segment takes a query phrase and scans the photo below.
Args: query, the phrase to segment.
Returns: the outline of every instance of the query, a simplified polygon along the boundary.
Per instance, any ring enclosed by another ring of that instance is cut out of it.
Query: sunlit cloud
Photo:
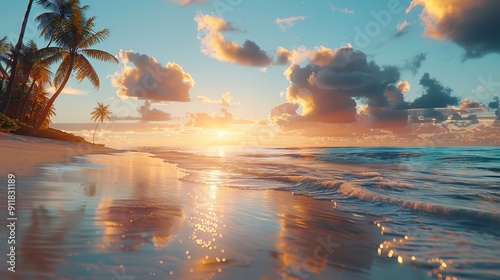
[[[149,101],[145,101],[143,105],[138,108],[138,111],[141,116],[141,121],[167,121],[172,119],[172,118],[171,114],[160,110],[155,108],[151,108],[151,104]]]
[[[191,4],[197,3],[198,4],[203,4],[204,2],[204,0],[169,0],[172,1],[178,4],[183,6],[187,6]]]
[[[134,120],[146,122],[153,121],[151,122],[160,121],[168,121],[172,119],[171,114],[155,108],[152,108],[152,104],[146,100],[143,105],[138,107],[137,110],[140,116],[112,116],[110,120],[117,121],[130,121]]]
[[[153,57],[131,51],[126,51],[120,50],[119,55],[120,60],[123,64],[123,68],[121,72],[117,72],[112,75],[111,80],[113,86],[118,88],[117,95],[122,98],[133,98],[158,102],[169,101],[185,102],[190,101],[189,91],[194,85],[194,81],[190,74],[184,71],[180,65],[171,62],[163,66]],[[130,62],[134,66],[128,66]]]
[[[339,12],[345,14],[354,14],[355,12],[355,11],[351,9],[338,7],[332,4],[330,4],[330,7],[333,12]]]
[[[405,81],[401,81],[397,83],[396,86],[401,93],[404,93],[410,90],[411,88],[411,86],[409,82]]]
[[[293,16],[295,17],[281,18],[276,18],[274,22],[274,23],[278,25],[278,26],[283,32],[287,30],[288,27],[292,27],[296,21],[300,21],[299,20],[303,21],[307,18],[304,16]]]
[[[304,67],[294,63],[285,71],[285,75],[292,84],[287,90],[286,97],[288,102],[273,108],[270,117],[271,121],[276,124],[293,121],[329,123],[348,123],[357,121],[357,104],[354,98],[362,98],[367,101],[370,114],[373,122],[380,123],[391,123],[391,126],[405,124],[407,120],[407,114],[405,110],[407,106],[401,91],[396,85],[399,81],[400,74],[398,68],[393,66],[381,67],[372,62],[368,62],[366,56],[363,52],[355,50],[349,45],[342,48],[333,50],[325,47],[319,47],[312,51],[304,51],[310,58],[309,64]],[[296,111],[299,106],[293,104],[299,104],[303,112],[299,115]]]
[[[498,26],[500,26],[500,17],[497,16],[500,9],[500,1],[494,0],[413,0],[407,10],[408,13],[418,6],[422,6],[423,10],[420,17],[425,30],[425,35],[435,39],[443,39],[453,41],[464,49],[466,58],[476,58],[481,57],[489,53],[500,53],[500,36],[498,36]]]
[[[397,24],[396,28],[397,30],[396,37],[400,37],[406,34],[409,28],[410,24],[407,20],[404,20],[404,21]]]
[[[262,119],[258,119],[260,120],[255,121],[255,125],[262,126],[264,126],[268,124],[266,120]]]
[[[202,44],[202,48],[201,52],[209,56],[222,61],[240,64],[246,66],[256,66],[263,67],[272,63],[272,57],[253,41],[247,40],[241,45],[225,39],[221,32],[235,31],[236,29],[229,23],[220,18],[208,15],[204,15],[199,12],[194,19],[197,23],[199,32],[198,37]]]
[[[74,95],[86,95],[90,92],[89,91],[81,90],[70,87],[65,87],[61,92],[61,94]],[[53,93],[57,90],[53,87],[51,87],[46,90],[50,93]]]
[[[479,109],[484,109],[484,108],[483,104],[482,104],[477,101],[471,99],[471,101],[465,98],[460,101],[460,109],[462,110]]]
[[[210,114],[202,112],[196,113],[188,113],[188,121],[186,126],[207,128],[214,129],[228,129],[235,121],[234,115],[226,109],[222,107],[221,114],[216,114],[214,113]]]
[[[196,97],[200,102],[209,104],[214,105],[219,105],[225,107],[230,107],[235,105],[239,105],[241,103],[232,101],[232,97],[230,93],[226,92],[227,93],[224,93],[220,99],[212,99],[206,96],[198,95]]]

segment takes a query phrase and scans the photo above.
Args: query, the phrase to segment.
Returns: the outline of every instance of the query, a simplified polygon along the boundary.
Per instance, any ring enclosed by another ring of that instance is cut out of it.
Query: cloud
[[[230,127],[236,120],[233,114],[226,109],[222,107],[220,115],[214,114],[210,114],[202,112],[196,113],[188,113],[188,121],[186,126],[207,128],[214,129],[226,129]]]
[[[123,65],[123,71],[114,73],[111,80],[113,86],[118,88],[116,94],[122,98],[128,97],[157,102],[170,101],[185,102],[190,101],[189,91],[194,85],[194,81],[190,74],[183,71],[182,67],[175,63],[169,63],[164,67],[153,57],[131,51],[126,51],[120,50],[119,57]],[[127,64],[131,62],[133,66]]]
[[[85,95],[89,93],[89,91],[81,90],[70,87],[65,87],[61,92],[62,94],[75,95]],[[57,90],[53,87],[51,87],[47,89],[48,92],[53,93]]]
[[[425,35],[432,38],[442,40],[450,40],[457,44],[465,50],[465,58],[478,58],[490,53],[500,53],[500,36],[498,26],[500,26],[500,17],[497,15],[500,10],[500,1],[496,0],[413,0],[407,10],[408,13],[417,6],[423,6],[423,10],[420,16],[423,25],[425,29]]]
[[[300,116],[296,113],[299,108],[299,104],[295,103],[287,102],[286,103],[280,104],[272,108],[269,117],[270,121],[275,124],[281,127],[286,127],[291,124],[298,120]]]
[[[406,103],[400,89],[396,85],[399,80],[400,74],[398,68],[393,66],[381,67],[373,62],[368,62],[365,54],[360,51],[353,50],[350,45],[336,50],[321,47],[307,53],[310,58],[309,64],[304,67],[294,64],[289,67],[285,73],[291,84],[286,93],[287,102],[272,109],[270,116],[270,120],[278,125],[293,121],[328,123],[348,123],[357,121],[356,99],[366,100],[369,114],[374,125],[404,126],[407,121]],[[298,104],[302,107],[302,112],[299,116],[296,112]]]
[[[474,124],[478,124],[479,122],[478,118],[476,114],[472,114],[466,117],[462,117],[460,114],[456,113],[454,113],[450,118],[450,120],[454,121],[453,124],[454,125],[458,127],[467,127]],[[463,121],[468,121],[468,123],[464,123]]]
[[[397,37],[401,37],[406,34],[407,34],[410,24],[405,19],[404,21],[397,24],[396,29],[397,27],[397,32],[395,36]]]
[[[110,117],[111,121],[139,121],[141,118],[138,116],[117,116],[113,115]]]
[[[112,116],[110,120],[117,121],[130,121],[134,120],[147,122],[150,121],[168,121],[172,119],[171,114],[160,110],[155,108],[151,108],[151,103],[146,100],[143,105],[137,108],[137,112],[141,115],[137,116]]]
[[[292,27],[294,24],[294,22],[300,20],[304,21],[307,18],[304,16],[293,16],[295,17],[282,18],[278,18],[274,21],[275,25],[276,23],[282,31],[285,32],[287,27]]]
[[[497,96],[495,96],[494,99],[494,101],[490,102],[488,106],[492,109],[496,109],[495,112],[497,122],[498,121],[500,121],[500,98]],[[500,123],[496,123],[495,125],[499,127],[500,127]]]
[[[354,14],[355,12],[355,11],[350,9],[337,7],[332,4],[330,4],[330,7],[333,12],[337,12],[337,11],[341,13],[348,14]]]
[[[142,121],[167,121],[172,119],[171,114],[168,113],[155,108],[151,108],[151,104],[149,101],[145,101],[143,105],[138,108],[138,112],[139,112],[141,116],[140,119]]]
[[[460,108],[461,110],[478,109],[482,109],[483,107],[484,106],[480,103],[474,100],[469,100],[465,98],[460,101]]]
[[[446,107],[450,105],[458,105],[459,98],[451,95],[453,93],[452,89],[444,86],[437,80],[435,78],[431,78],[429,74],[425,73],[422,77],[420,81],[420,85],[424,88],[425,92],[423,95],[415,99],[413,103],[409,106],[412,108],[442,108]]]
[[[497,96],[495,96],[494,99],[494,101],[490,102],[488,106],[490,107],[488,108],[494,109],[498,109],[500,104],[500,98]]]
[[[282,47],[279,47],[276,51],[276,55],[275,64],[282,65],[288,64],[292,63],[295,59],[296,52],[294,51],[290,51]]]
[[[254,42],[250,40],[246,40],[241,46],[234,42],[225,39],[221,32],[233,31],[237,30],[229,23],[220,18],[199,13],[194,19],[198,25],[198,38],[201,42],[202,47],[201,52],[209,56],[222,61],[234,63],[246,66],[253,66],[264,67],[270,65],[273,60],[269,54],[263,50]]]
[[[305,61],[309,61],[313,64],[321,66],[325,66],[331,63],[340,64],[342,65],[347,63],[347,57],[342,53],[344,48],[353,48],[349,43],[346,47],[338,49],[331,49],[327,47],[323,46],[317,46],[312,49],[308,49],[302,45],[296,49],[288,50],[280,46],[276,51],[276,64],[299,64]]]
[[[216,100],[214,99],[210,99],[209,97],[198,95],[196,97],[199,101],[205,103],[215,105],[219,105],[225,107],[230,107],[234,105],[239,105],[239,102],[233,102],[232,99],[231,94],[228,92],[227,92],[222,95],[221,99]]]
[[[418,71],[421,67],[423,62],[425,61],[427,57],[427,53],[419,53],[410,59],[405,61],[404,65],[402,67],[403,71],[404,70],[410,71],[413,75],[416,75]]]
[[[448,116],[447,116],[441,112],[433,108],[426,108],[423,112],[423,117],[426,118],[431,118],[436,120],[436,122],[442,122],[446,120]]]
[[[401,93],[404,93],[410,90],[411,86],[409,82],[405,81],[401,81],[397,83],[396,86]]]
[[[201,4],[205,3],[204,2],[204,0],[170,0],[178,4],[183,6],[187,6],[194,3]]]
[[[263,126],[267,125],[267,121],[263,119],[258,119],[260,120],[257,120],[253,123],[258,126]]]

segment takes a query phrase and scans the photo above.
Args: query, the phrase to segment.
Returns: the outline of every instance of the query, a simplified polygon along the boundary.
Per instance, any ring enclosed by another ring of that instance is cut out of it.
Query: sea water
[[[382,258],[391,258],[400,263],[427,270],[428,274],[439,279],[500,279],[500,147],[382,147],[378,148],[358,147],[328,148],[282,148],[218,147],[183,149],[172,149],[160,147],[147,149],[168,162],[177,164],[187,172],[186,180],[215,186],[257,190],[275,189],[320,200],[330,200],[335,210],[358,215],[375,215],[374,226],[378,228],[385,241],[373,249]]]

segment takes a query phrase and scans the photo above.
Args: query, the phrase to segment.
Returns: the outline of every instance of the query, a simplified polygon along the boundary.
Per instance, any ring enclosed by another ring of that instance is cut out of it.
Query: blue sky
[[[230,109],[237,119],[266,119],[273,107],[286,101],[286,96],[280,96],[280,92],[285,92],[290,83],[283,74],[289,65],[271,65],[263,71],[262,67],[250,67],[221,61],[200,52],[201,45],[195,20],[196,14],[212,15],[232,24],[238,31],[223,33],[225,38],[241,45],[247,39],[254,41],[265,51],[270,53],[280,46],[290,50],[304,47],[310,50],[320,45],[335,50],[349,44],[365,53],[368,59],[381,66],[388,65],[400,66],[419,53],[426,53],[427,57],[415,75],[407,71],[401,71],[401,80],[411,83],[411,89],[404,94],[406,101],[412,101],[424,92],[418,83],[425,71],[449,88],[460,98],[474,99],[485,104],[491,101],[498,88],[478,94],[472,94],[473,90],[482,85],[481,81],[491,76],[494,81],[500,81],[498,69],[500,58],[499,53],[491,53],[479,58],[463,60],[465,50],[450,40],[438,40],[424,36],[424,27],[419,17],[423,7],[419,6],[407,14],[406,9],[410,4],[411,0],[377,1],[356,0],[352,1],[292,1],[206,0],[204,4],[194,4],[183,6],[168,0],[147,0],[143,1],[127,0],[88,1],[82,0],[82,4],[91,5],[86,15],[95,15],[97,29],[109,28],[111,37],[97,47],[116,55],[122,50],[130,50],[156,58],[163,66],[168,62],[175,62],[193,77],[196,85],[189,91],[191,102],[152,103],[154,107],[170,113],[178,122],[185,122],[186,113],[203,112],[218,112],[220,108],[195,100],[198,94],[218,100],[226,91],[241,104]],[[61,95],[55,103],[57,116],[53,118],[54,122],[73,123],[90,122],[90,112],[98,100],[110,103],[119,98],[116,94],[117,89],[111,85],[110,76],[121,71],[122,65],[117,65],[94,62],[101,79],[101,88],[97,91],[86,82],[78,83],[72,79],[68,86],[88,93],[83,95]],[[8,13],[3,14],[0,34],[6,34],[11,41],[16,41],[27,1],[11,1]],[[42,12],[42,8],[34,4],[25,39],[35,39],[42,47],[45,43],[38,36],[33,18]],[[305,20],[297,20],[284,31],[275,23],[276,19],[303,16]],[[396,38],[397,25],[405,21],[409,23],[406,34]],[[362,44],[356,39],[360,29],[367,34],[368,41]],[[379,22],[374,14],[391,14],[387,22]],[[142,105],[144,101],[127,101],[136,106]],[[137,114],[132,109],[129,114]]]

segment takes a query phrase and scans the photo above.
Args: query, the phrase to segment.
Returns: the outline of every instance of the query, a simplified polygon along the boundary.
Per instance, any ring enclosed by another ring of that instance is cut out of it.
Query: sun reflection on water
[[[388,258],[393,258],[400,264],[406,264],[429,267],[429,276],[433,276],[438,279],[457,280],[458,278],[454,276],[444,276],[443,273],[453,264],[453,260],[446,260],[438,258],[418,258],[414,255],[409,255],[402,250],[401,250],[406,242],[410,246],[412,246],[412,238],[406,235],[402,236],[388,227],[384,226],[379,222],[375,221],[374,224],[381,230],[380,235],[392,236],[394,238],[383,241],[377,249],[378,256],[385,256]]]
[[[228,261],[225,254],[225,250],[220,244],[223,237],[223,230],[226,226],[223,221],[223,208],[219,201],[219,191],[217,183],[221,181],[220,174],[222,173],[218,170],[211,170],[207,175],[207,180],[210,185],[206,192],[190,193],[189,195],[194,203],[193,213],[188,222],[189,226],[193,229],[189,238],[198,246],[199,250],[190,251],[186,251],[186,259],[194,262],[193,266],[188,270],[191,272],[197,271],[201,273],[212,272],[222,273],[223,269],[222,265]]]

